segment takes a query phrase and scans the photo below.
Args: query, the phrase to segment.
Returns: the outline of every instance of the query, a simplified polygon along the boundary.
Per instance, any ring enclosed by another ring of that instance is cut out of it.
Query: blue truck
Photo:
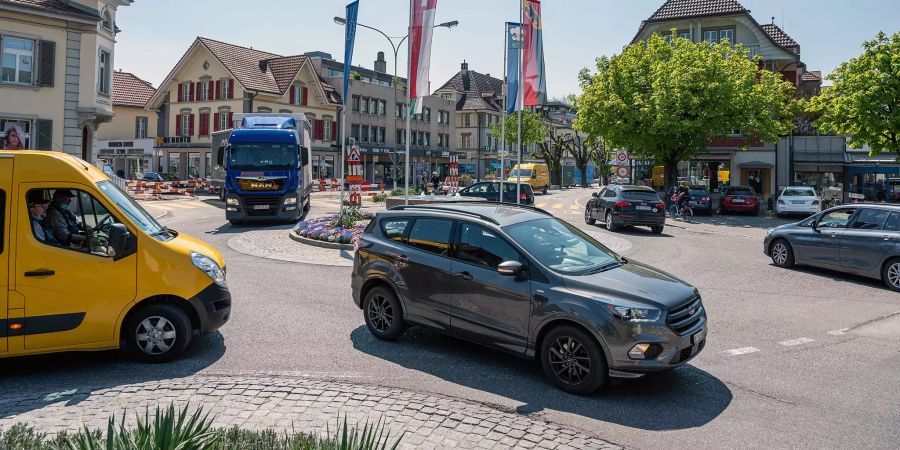
[[[233,224],[254,221],[295,221],[300,219],[310,206],[310,194],[313,188],[311,157],[310,123],[303,114],[276,114],[249,113],[233,115],[233,128],[213,133],[211,150],[216,159],[209,181],[211,187],[225,203],[226,219]]]

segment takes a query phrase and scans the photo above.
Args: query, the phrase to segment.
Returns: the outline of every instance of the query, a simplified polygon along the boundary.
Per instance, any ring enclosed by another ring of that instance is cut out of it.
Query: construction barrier
[[[339,179],[329,178],[331,179],[317,179],[313,181],[314,186],[317,186],[317,190],[321,192],[326,191],[338,191],[341,187],[341,180]],[[361,192],[369,192],[369,195],[374,195],[377,193],[385,193],[386,185],[382,183],[371,183],[367,180],[360,184],[355,184],[351,186],[358,186]]]
[[[157,182],[152,182],[136,180],[126,180],[126,190],[128,194],[134,197],[142,196],[147,198],[147,196],[160,198],[163,195],[183,195],[191,197],[195,197],[196,184],[192,181],[179,181]]]

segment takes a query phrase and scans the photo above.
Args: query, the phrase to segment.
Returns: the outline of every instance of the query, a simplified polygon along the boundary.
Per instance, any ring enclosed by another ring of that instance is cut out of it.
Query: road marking
[[[564,214],[571,215],[578,215],[581,213],[577,211],[566,210],[568,211],[564,211]]]
[[[830,335],[836,336],[840,336],[846,334],[851,329],[847,328],[840,328],[842,329],[833,330],[826,332]]]
[[[731,356],[735,356],[752,353],[760,351],[758,348],[752,347],[743,347],[745,348],[740,348],[728,350],[725,351],[725,353]]]
[[[795,339],[787,340],[779,342],[780,345],[787,346],[794,346],[814,342],[814,341],[815,340],[804,337],[803,337]]]
[[[573,204],[572,206],[571,204],[569,208],[574,210],[575,209],[580,209],[580,208],[577,204]]]
[[[544,208],[546,205],[546,203],[538,203],[537,202],[536,207],[540,208]]]
[[[563,205],[561,204],[554,204],[552,207],[552,209],[561,209]]]
[[[46,402],[54,402],[63,398],[75,395],[78,391],[78,389],[72,389],[70,390],[51,393],[46,395],[43,400]]]

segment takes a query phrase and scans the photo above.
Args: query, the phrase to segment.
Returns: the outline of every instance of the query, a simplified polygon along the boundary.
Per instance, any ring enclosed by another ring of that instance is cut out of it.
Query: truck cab
[[[233,223],[240,223],[259,220],[297,221],[309,207],[309,197],[312,187],[312,176],[309,122],[303,115],[275,114],[235,114],[235,128],[213,133],[213,150],[216,155],[216,166],[213,171],[212,183],[220,191],[220,195],[226,204],[226,219]]]
[[[100,169],[66,153],[43,151],[0,151],[0,358],[63,351],[107,350],[123,347],[136,359],[148,362],[168,361],[182,355],[194,335],[211,332],[229,321],[232,299],[226,284],[223,258],[215,248],[197,239],[160,225],[155,219],[112,182]]]

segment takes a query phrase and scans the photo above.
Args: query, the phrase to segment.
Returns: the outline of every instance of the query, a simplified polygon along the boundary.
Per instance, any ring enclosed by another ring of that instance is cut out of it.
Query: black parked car
[[[776,266],[788,268],[796,264],[813,266],[845,272],[883,280],[888,287],[900,292],[900,205],[855,204],[832,208],[810,217],[798,223],[785,225],[769,230],[764,241],[764,252],[771,257]]]
[[[460,196],[484,198],[488,201],[500,202],[500,197],[501,185],[504,190],[503,199],[503,203],[516,203],[517,188],[517,184],[513,182],[488,181],[476,183],[464,188],[459,191]],[[524,183],[519,183],[519,193],[521,200],[519,203],[527,205],[534,205],[534,193],[531,185]]]
[[[598,193],[594,193],[585,210],[585,222],[590,225],[594,225],[597,220],[604,220],[606,227],[609,231],[615,231],[621,226],[649,226],[654,234],[661,234],[664,228],[666,216],[665,205],[654,190],[648,187],[631,185],[610,185],[605,187]]]
[[[142,177],[140,181],[163,182],[180,181],[176,175],[168,173],[145,172]]]
[[[712,202],[709,191],[705,186],[699,185],[688,187],[688,194],[691,208],[696,213],[703,213],[709,215],[713,214],[713,209]]]
[[[354,302],[362,309],[366,326],[376,338],[390,340],[400,336],[408,324],[416,324],[540,362],[547,377],[559,388],[577,394],[589,394],[605,384],[609,377],[636,378],[647,372],[668,370],[683,364],[703,350],[707,329],[706,314],[697,289],[664,272],[617,255],[575,227],[537,208],[476,202],[454,202],[438,205],[399,206],[377,214],[357,243],[351,280]]]

